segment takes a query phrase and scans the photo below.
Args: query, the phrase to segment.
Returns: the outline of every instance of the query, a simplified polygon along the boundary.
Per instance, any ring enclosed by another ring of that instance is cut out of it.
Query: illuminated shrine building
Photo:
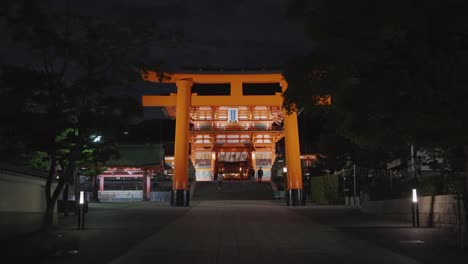
[[[190,158],[196,170],[196,181],[214,180],[214,175],[217,174],[226,180],[249,180],[249,167],[258,170],[260,166],[264,172],[263,180],[270,180],[270,170],[275,159],[275,145],[284,135],[281,124],[283,116],[280,106],[271,106],[260,105],[256,106],[191,106],[190,111]],[[168,115],[174,118],[173,107],[166,107]]]

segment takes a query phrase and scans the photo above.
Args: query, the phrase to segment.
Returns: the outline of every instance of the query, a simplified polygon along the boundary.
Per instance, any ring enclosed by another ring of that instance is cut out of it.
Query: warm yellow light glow
[[[252,152],[252,159],[255,159],[255,152]]]
[[[329,95],[325,96],[322,96],[317,98],[318,100],[317,104],[320,105],[331,105],[331,96]]]
[[[215,160],[216,158],[216,154],[214,151],[212,154],[212,159]]]

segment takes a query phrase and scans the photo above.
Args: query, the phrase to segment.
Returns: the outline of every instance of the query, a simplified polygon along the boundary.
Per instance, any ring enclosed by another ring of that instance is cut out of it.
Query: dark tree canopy
[[[377,2],[368,0],[350,1],[290,1],[290,16],[304,24],[306,31],[317,46],[315,53],[306,58],[300,58],[290,63],[285,73],[289,86],[285,95],[287,99],[316,113],[321,111],[327,114],[333,113],[337,131],[361,145],[376,146],[389,148],[403,144],[414,143],[420,146],[441,146],[466,145],[468,141],[468,115],[464,101],[468,96],[468,77],[466,73],[468,69],[468,19],[463,13],[467,8],[467,2],[458,0],[440,1],[391,1]],[[329,109],[311,104],[311,99],[326,94],[332,95],[332,104]],[[323,71],[324,75],[318,75],[314,73]]]
[[[74,11],[65,3],[62,9],[43,6],[41,2],[21,1],[17,3],[9,2],[5,5],[9,9],[3,13],[13,39],[23,46],[29,60],[27,62],[15,61],[1,65],[0,102],[1,112],[0,117],[4,126],[0,129],[1,143],[0,152],[14,150],[26,159],[34,157],[35,153],[43,153],[47,157],[49,174],[46,186],[46,200],[47,204],[45,224],[50,225],[54,206],[65,182],[72,181],[79,166],[103,161],[117,154],[114,147],[115,141],[132,120],[143,113],[140,102],[120,91],[131,88],[131,84],[140,78],[140,71],[142,67],[158,68],[160,60],[149,57],[148,47],[160,39],[161,35],[154,19],[131,12],[128,17],[116,17],[112,19],[85,15]],[[55,189],[51,189],[51,181],[55,179],[57,163],[64,169]],[[97,141],[96,136],[101,136],[103,140]]]

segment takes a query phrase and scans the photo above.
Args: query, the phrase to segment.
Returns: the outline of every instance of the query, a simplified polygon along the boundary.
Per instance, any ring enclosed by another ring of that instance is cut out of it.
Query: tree
[[[289,5],[289,14],[291,18],[303,24],[306,32],[316,43],[317,50],[311,56],[292,63],[284,73],[289,85],[285,97],[286,107],[296,104],[307,108],[316,113],[321,111],[339,122],[334,122],[336,131],[358,145],[393,150],[395,146],[415,145],[427,149],[440,149],[447,159],[454,160],[451,154],[457,153],[456,149],[464,148],[465,176],[464,190],[466,195],[468,188],[468,110],[464,102],[468,95],[468,33],[468,18],[462,14],[468,7],[467,1],[457,0],[410,1],[402,0],[379,2],[370,0],[350,1],[316,1],[290,0]],[[313,99],[326,94],[332,95],[332,105],[324,109],[319,106],[308,107]],[[468,204],[465,194],[465,209]],[[316,73],[322,73],[318,79]]]
[[[365,0],[356,2],[326,1],[290,1],[290,15],[304,24],[305,29],[311,38],[316,41],[317,49],[310,57],[301,59],[286,70],[285,75],[289,85],[285,97],[291,101],[310,109],[300,98],[314,98],[330,93],[333,102],[327,111],[340,121],[335,123],[337,131],[359,145],[390,148],[413,143],[422,147],[443,147],[464,146],[468,158],[468,112],[463,102],[468,94],[466,87],[468,83],[466,72],[468,68],[467,52],[468,48],[468,19],[460,13],[467,7],[465,2],[456,0],[446,1],[394,1],[384,3]],[[318,79],[316,72],[324,73]]]
[[[35,2],[25,1],[18,4],[11,4],[6,17],[11,34],[15,40],[27,47],[25,51],[30,53],[30,60],[26,63],[14,63],[2,66],[1,98],[5,102],[16,106],[11,109],[3,109],[1,116],[6,128],[2,130],[2,136],[8,136],[21,143],[22,148],[19,152],[30,152],[39,151],[47,153],[49,172],[46,184],[46,210],[43,227],[51,226],[55,203],[66,181],[74,178],[79,165],[99,156],[104,157],[97,154],[113,144],[112,140],[133,118],[141,113],[141,106],[136,100],[129,96],[117,94],[139,78],[140,68],[144,65],[157,65],[156,61],[150,61],[147,56],[149,45],[161,37],[153,20],[145,20],[146,16],[139,16],[135,13],[124,19],[117,18],[113,19],[88,16],[73,12],[67,3],[64,11],[57,9],[49,9]],[[63,169],[55,188],[51,188],[56,175],[56,164],[61,164]],[[109,144],[93,144],[94,135],[102,135]]]

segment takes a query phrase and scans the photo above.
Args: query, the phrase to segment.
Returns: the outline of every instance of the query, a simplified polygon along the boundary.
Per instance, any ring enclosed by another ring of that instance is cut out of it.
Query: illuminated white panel
[[[209,111],[213,109],[209,106],[202,106],[197,109],[202,110]]]
[[[228,138],[237,138],[240,136],[236,135],[227,135]]]
[[[238,108],[228,108],[228,122],[237,122],[238,120],[238,116],[239,112]]]
[[[226,141],[228,142],[226,143],[239,143],[239,140],[230,139]]]

